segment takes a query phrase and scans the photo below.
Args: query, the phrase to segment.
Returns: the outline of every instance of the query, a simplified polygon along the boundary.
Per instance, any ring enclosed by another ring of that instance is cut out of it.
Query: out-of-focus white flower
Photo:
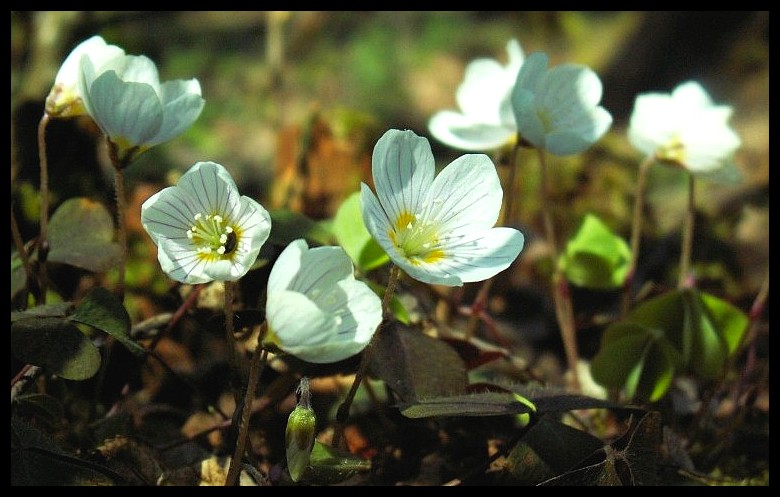
[[[364,223],[372,235],[388,254],[393,262],[413,278],[426,283],[460,287],[463,283],[485,280],[505,269],[516,259],[523,247],[524,237],[519,231],[506,227],[494,227],[500,211],[503,193],[493,162],[485,154],[466,154],[454,160],[435,177],[435,162],[428,140],[411,131],[389,130],[378,141],[373,151],[372,167],[376,196],[366,184],[361,185],[361,205]]]
[[[512,39],[507,43],[508,63],[504,66],[494,59],[486,58],[477,59],[467,64],[463,81],[457,89],[456,98],[460,111],[444,110],[435,114],[429,121],[429,130],[435,138],[454,148],[470,151],[480,151],[498,148],[510,142],[515,136],[517,130],[510,100],[511,93],[524,59],[524,54],[518,40]]]
[[[124,50],[114,45],[108,45],[102,37],[94,36],[78,44],[69,54],[61,65],[49,94],[46,99],[45,106],[46,113],[53,117],[72,117],[85,114],[86,110],[83,105],[79,85],[80,63],[82,56],[86,56],[91,62],[97,72],[101,72],[113,58],[125,56]]]
[[[512,105],[517,126],[520,137],[538,149],[542,149],[559,156],[576,154],[585,150],[598,140],[611,126],[612,118],[608,111],[599,105],[602,94],[602,84],[596,73],[586,66],[567,63],[548,69],[548,56],[540,51],[530,55],[520,70],[512,94]]]
[[[654,155],[659,160],[676,164],[686,168],[693,173],[708,173],[730,164],[734,153],[741,144],[740,138],[728,124],[733,110],[731,106],[721,105],[714,105],[709,95],[700,84],[694,81],[688,81],[676,87],[671,94],[665,93],[641,93],[636,99],[629,126],[628,137],[633,146],[646,155]]]
[[[380,299],[364,282],[355,279],[352,261],[341,247],[325,246],[310,249],[304,239],[298,239],[289,244],[280,255],[271,270],[268,282],[266,309],[268,331],[264,342],[298,358],[311,363],[333,363],[355,355],[366,347],[382,319],[382,305]]]
[[[104,67],[98,68],[88,56],[82,56],[80,63],[80,77],[79,81],[84,107],[110,141],[115,148],[114,152],[121,163],[126,164],[153,146],[176,137],[187,129],[200,115],[205,102],[201,95],[201,88],[197,79],[160,82],[157,67],[147,56],[125,56],[114,58]]]
[[[233,179],[222,165],[211,162],[198,162],[181,177],[176,186],[168,187],[155,194],[143,203],[141,211],[142,224],[158,248],[158,259],[164,272],[177,281],[189,284],[207,283],[213,281],[235,281],[242,277],[254,263],[262,246],[270,235],[271,221],[269,213],[258,203],[249,197],[240,195]]]

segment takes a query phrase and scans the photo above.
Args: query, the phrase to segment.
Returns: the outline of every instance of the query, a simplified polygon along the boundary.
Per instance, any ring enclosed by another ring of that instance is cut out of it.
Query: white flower
[[[154,145],[172,139],[186,130],[199,116],[204,106],[200,85],[197,79],[160,82],[155,63],[145,56],[127,56],[113,58],[107,66],[99,68],[86,56],[82,56],[80,66],[81,71],[80,84],[84,107],[116,148],[117,157],[124,162],[128,162]]]
[[[222,165],[211,162],[198,162],[180,178],[176,186],[168,187],[155,194],[143,203],[141,211],[142,224],[158,248],[158,259],[163,270],[173,279],[182,283],[195,284],[215,281],[236,281],[249,270],[270,233],[271,221],[269,213],[258,203],[249,197],[240,195],[233,179]]]
[[[519,72],[512,94],[512,103],[518,131],[522,139],[528,142],[538,149],[543,149],[555,155],[571,155],[584,151],[602,136],[611,126],[612,118],[608,111],[598,105],[602,95],[602,84],[596,73],[586,66],[575,64],[563,64],[548,70],[548,57],[545,53],[537,52],[530,55]]]
[[[628,137],[633,146],[647,155],[654,155],[660,160],[675,163],[687,168],[693,173],[707,173],[728,165],[734,153],[740,145],[740,139],[735,132],[728,124],[733,108],[725,105],[714,105],[709,95],[698,82],[690,81],[677,86],[671,94],[661,93],[647,93],[639,95],[636,99],[629,126]]]
[[[380,138],[374,149],[372,161],[373,178],[378,198],[365,183],[361,185],[361,204],[364,223],[372,235],[388,254],[392,261],[413,278],[426,283],[460,287],[463,283],[485,280],[505,269],[516,259],[523,247],[524,237],[519,231],[506,227],[493,227],[499,217],[503,193],[493,162],[485,154],[466,154],[454,160],[435,177],[435,161],[428,141],[411,131],[389,130]]]
[[[269,331],[264,342],[270,343],[287,353],[311,363],[333,363],[355,355],[366,347],[382,319],[382,305],[378,296],[364,283],[355,279],[353,266],[350,258],[340,246],[326,246],[310,249],[304,239],[298,239],[289,244],[275,262],[269,277],[267,291],[266,316]]]
[[[458,88],[456,98],[460,111],[444,110],[435,114],[429,122],[429,130],[433,136],[445,144],[461,150],[476,151],[495,149],[504,145],[514,138],[517,130],[510,100],[511,92],[524,59],[524,55],[520,44],[514,39],[507,42],[508,62],[504,67],[495,59],[481,58],[470,62],[466,68],[463,81]]]
[[[64,60],[55,78],[54,83],[46,100],[46,113],[53,117],[71,117],[86,114],[83,104],[79,85],[80,63],[82,55],[87,57],[99,73],[113,58],[125,56],[124,50],[114,45],[108,45],[101,36],[94,36],[78,44]]]

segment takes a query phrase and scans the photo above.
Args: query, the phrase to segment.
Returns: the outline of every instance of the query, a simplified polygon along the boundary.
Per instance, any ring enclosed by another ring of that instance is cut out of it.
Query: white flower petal
[[[211,282],[215,279],[205,272],[208,262],[199,256],[192,248],[190,244],[184,244],[172,239],[160,238],[158,245],[158,260],[163,271],[171,278],[176,281],[187,284],[198,284]]]
[[[141,213],[142,225],[156,244],[163,238],[185,241],[187,239],[186,232],[191,228],[195,214],[199,211],[195,207],[195,201],[184,189],[176,187],[167,187],[149,198],[142,204]]]
[[[134,82],[146,84],[153,88],[157,96],[161,101],[162,92],[157,68],[154,62],[146,56],[141,55],[139,56],[129,55],[124,58],[124,66],[122,70],[118,72],[121,79],[126,82]]]
[[[91,114],[105,135],[114,140],[125,139],[131,146],[143,144],[157,133],[162,123],[163,111],[161,104],[152,87],[145,83],[123,82],[117,75],[115,71],[109,71],[100,75],[92,84],[89,90],[89,107]]]
[[[267,288],[269,294],[284,291],[289,289],[292,281],[300,271],[303,255],[308,249],[308,245],[304,239],[297,239],[290,243],[282,252],[278,257],[271,270],[268,281]]]
[[[518,256],[524,245],[524,235],[515,229],[503,227],[496,227],[475,235],[470,240],[462,241],[452,245],[445,245],[443,249],[448,255],[437,263],[441,270],[451,274],[456,274],[464,282],[481,281],[492,277],[509,267]]]
[[[378,141],[374,149],[372,159],[372,168],[373,178],[381,205],[393,223],[403,215],[412,214],[418,211],[421,199],[426,196],[435,172],[435,161],[428,141],[409,130],[403,131],[390,129]]]
[[[438,223],[443,231],[452,231],[464,225],[467,229],[491,227],[496,223],[500,212],[503,193],[495,167],[489,157],[483,154],[466,154],[456,159],[436,176],[429,192],[424,217]]]
[[[150,146],[172,139],[182,133],[193,124],[202,111],[206,101],[201,96],[200,85],[198,81],[193,79],[188,81],[180,80],[165,82],[162,86],[163,122],[157,135],[149,142]]]
[[[311,362],[321,362],[318,358],[322,345],[327,343],[335,337],[337,328],[335,316],[325,312],[304,295],[293,291],[281,291],[268,294],[266,305],[266,317],[269,327],[277,337],[281,349],[304,360]]]
[[[454,148],[469,151],[475,151],[495,149],[505,145],[515,134],[514,126],[508,126],[501,124],[494,124],[474,123],[468,116],[452,111],[440,111],[431,118],[428,125],[431,135],[440,141]]]
[[[545,128],[538,114],[534,94],[528,90],[519,89],[516,87],[512,95],[512,103],[518,130],[520,137],[538,148],[544,149],[545,145]]]
[[[495,87],[497,82],[502,80],[504,73],[504,68],[496,61],[492,59],[478,59],[471,62],[466,68],[464,78],[456,93],[456,100],[463,113],[476,123],[495,124],[501,124],[499,109],[505,94],[500,91],[484,91],[488,88]]]
[[[571,116],[571,120],[566,126],[562,126],[560,131],[554,131],[546,136],[546,148],[551,154],[562,156],[580,153],[588,148],[605,134],[612,124],[612,115],[603,108],[599,106],[575,116]]]
[[[229,211],[229,206],[237,206],[239,199],[238,190],[232,177],[222,165],[207,161],[194,164],[179,180],[177,186],[188,192],[197,202],[198,211],[204,215],[216,213],[225,214]]]
[[[364,283],[352,278],[339,282],[339,286],[345,291],[347,297],[346,312],[341,312],[337,314],[342,319],[338,324],[337,334],[341,340],[351,343],[353,348],[351,356],[363,349],[369,342],[382,320],[382,303],[378,296]]]
[[[299,272],[294,280],[290,282],[288,289],[307,294],[316,303],[321,304],[321,298],[328,294],[339,281],[353,278],[353,268],[351,260],[341,247],[321,247],[316,250],[309,250],[303,254],[301,265],[307,269]],[[331,302],[326,305],[320,305],[324,308],[331,308],[336,304]]]

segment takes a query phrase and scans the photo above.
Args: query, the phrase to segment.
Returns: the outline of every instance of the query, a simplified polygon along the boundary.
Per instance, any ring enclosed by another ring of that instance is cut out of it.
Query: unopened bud
[[[303,377],[298,388],[299,399],[296,407],[289,416],[286,431],[286,454],[288,470],[293,481],[298,482],[308,466],[315,439],[316,419],[314,412],[310,405],[310,394],[308,378]]]

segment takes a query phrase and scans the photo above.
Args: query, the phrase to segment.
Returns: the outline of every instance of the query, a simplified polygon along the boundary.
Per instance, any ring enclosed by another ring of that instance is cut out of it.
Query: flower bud
[[[315,440],[316,418],[313,410],[310,405],[309,378],[303,377],[298,388],[299,400],[296,407],[289,416],[286,431],[286,454],[288,470],[293,481],[297,482],[308,467],[311,453]]]

